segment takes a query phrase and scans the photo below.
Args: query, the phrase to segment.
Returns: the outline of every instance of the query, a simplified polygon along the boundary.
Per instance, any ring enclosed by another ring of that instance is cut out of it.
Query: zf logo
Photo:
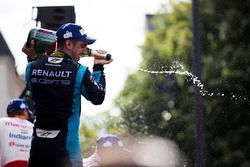
[[[44,132],[46,133],[43,133],[39,136],[47,138],[50,134],[53,134],[49,132]]]
[[[63,60],[63,58],[53,57],[49,57],[48,60],[48,62],[55,64],[58,64],[62,62]]]
[[[45,130],[37,128],[36,131],[37,136],[43,138],[54,138],[59,134],[60,130]]]

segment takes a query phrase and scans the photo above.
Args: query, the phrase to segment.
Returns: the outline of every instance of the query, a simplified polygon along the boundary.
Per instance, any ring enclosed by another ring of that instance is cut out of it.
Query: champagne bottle
[[[31,43],[32,39],[34,42],[34,48],[35,52],[39,54],[44,53],[48,50],[56,40],[56,32],[51,30],[40,28],[34,28],[32,29],[31,29],[28,35],[26,46],[27,47],[29,48],[31,45]]]
[[[94,58],[99,59],[110,60],[111,58],[111,54],[107,53],[103,54],[98,52],[95,50],[88,48],[87,49],[87,53],[83,53],[82,52],[81,57],[96,57]]]

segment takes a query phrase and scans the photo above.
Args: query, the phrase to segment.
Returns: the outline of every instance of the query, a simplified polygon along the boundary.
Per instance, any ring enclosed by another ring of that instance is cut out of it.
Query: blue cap
[[[115,135],[114,135],[109,134],[105,135],[97,139],[96,143],[97,151],[98,149],[107,148],[114,148],[123,149],[123,144],[119,137]]]
[[[7,109],[7,114],[9,114],[13,112],[15,112],[21,110],[28,109],[28,107],[23,99],[15,98],[16,99],[12,99],[8,104]]]
[[[56,33],[57,39],[59,41],[69,39],[78,39],[87,42],[87,44],[92,44],[97,40],[88,36],[87,35],[82,27],[76,24],[72,23],[67,23],[59,27]]]

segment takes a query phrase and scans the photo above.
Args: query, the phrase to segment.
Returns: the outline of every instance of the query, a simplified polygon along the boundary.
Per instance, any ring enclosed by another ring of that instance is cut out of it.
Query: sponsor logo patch
[[[72,32],[66,31],[67,32],[63,35],[64,39],[66,39],[72,37]]]
[[[48,60],[49,63],[58,64],[62,62],[63,60],[63,58],[53,57],[49,57]]]
[[[45,138],[54,138],[59,134],[60,130],[47,130],[36,128],[36,133],[38,137]]]
[[[81,29],[80,32],[81,35],[84,35],[85,33],[84,29]]]

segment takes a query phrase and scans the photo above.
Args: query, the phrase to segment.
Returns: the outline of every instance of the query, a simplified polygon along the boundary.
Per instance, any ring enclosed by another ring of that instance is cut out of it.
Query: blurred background
[[[131,149],[134,144],[142,145],[141,136],[149,138],[156,136],[167,142],[164,156],[158,156],[164,159],[169,158],[163,166],[250,167],[250,110],[249,90],[250,56],[250,19],[250,0],[241,1],[225,0],[199,0],[188,1],[160,0],[150,0],[146,2],[142,0],[114,0],[52,1],[28,0],[24,1],[10,0],[0,2],[0,71],[2,78],[0,86],[0,105],[1,109],[0,116],[5,116],[6,105],[8,100],[21,95],[25,87],[23,76],[25,67],[27,63],[26,56],[20,51],[27,38],[29,30],[37,26],[47,26],[51,29],[55,28],[61,21],[69,19],[67,12],[75,12],[75,22],[83,26],[87,34],[97,39],[91,48],[107,50],[114,57],[114,62],[105,68],[107,83],[107,96],[103,105],[95,106],[86,101],[82,100],[82,110],[80,134],[84,158],[93,153],[96,138],[106,133],[112,133],[121,136],[126,146]],[[50,7],[55,6],[57,10],[51,10],[45,17],[44,23],[36,19],[40,7]],[[92,58],[82,58],[81,63],[92,66]],[[153,154],[156,150],[150,150]],[[61,8],[66,6],[70,8]]]

